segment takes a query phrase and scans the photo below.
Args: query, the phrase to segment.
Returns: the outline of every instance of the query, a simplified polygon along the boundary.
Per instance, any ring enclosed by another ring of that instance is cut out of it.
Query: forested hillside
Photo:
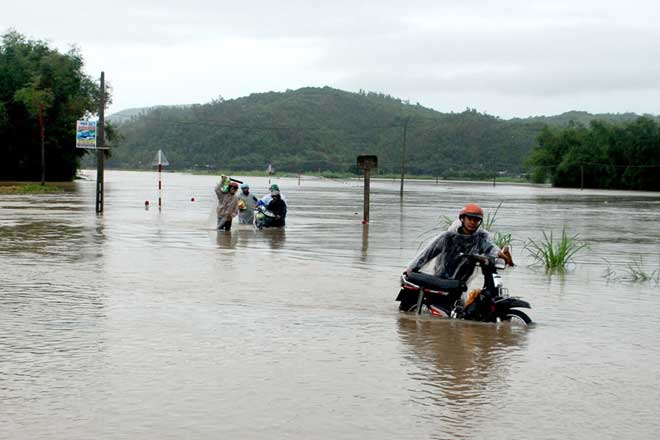
[[[505,120],[469,109],[461,113],[443,113],[378,93],[350,93],[326,87],[256,94],[233,100],[219,99],[207,104],[132,110],[134,116],[115,122],[122,137],[107,163],[109,167],[136,168],[148,167],[157,150],[162,148],[170,160],[171,169],[250,170],[265,169],[268,163],[283,171],[355,171],[355,159],[358,154],[369,153],[379,155],[379,172],[395,172],[399,169],[404,130],[406,134],[408,172],[413,174],[454,177],[486,177],[502,171],[514,176],[524,171],[523,161],[535,144],[535,139],[548,121],[544,118]]]
[[[533,171],[533,181],[544,182],[549,178],[554,186],[611,189],[644,190],[660,191],[660,123],[648,117],[641,117],[633,121],[616,124],[605,121],[593,121],[587,126],[580,124],[572,124],[563,128],[546,126],[538,137],[538,145],[533,150],[528,161]]]

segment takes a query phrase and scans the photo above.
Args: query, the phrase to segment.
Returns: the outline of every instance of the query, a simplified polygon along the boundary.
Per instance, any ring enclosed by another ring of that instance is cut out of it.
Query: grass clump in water
[[[656,269],[650,272],[645,264],[642,256],[639,255],[635,258],[626,264],[623,275],[621,275],[615,270],[607,259],[604,260],[606,264],[605,277],[608,282],[646,283],[654,283],[656,286],[660,284],[660,269]]]
[[[576,254],[585,248],[587,248],[587,244],[578,240],[578,234],[571,236],[567,235],[565,225],[562,229],[561,239],[555,241],[552,231],[548,234],[543,230],[543,240],[537,241],[529,239],[525,246],[531,257],[535,260],[535,264],[542,265],[548,270],[563,270],[571,262]]]
[[[501,249],[502,249],[506,246],[510,246],[512,242],[512,235],[498,232],[495,232],[495,233],[492,237],[494,243]]]
[[[655,282],[656,286],[660,281],[660,270],[657,269],[651,272],[646,269],[644,263],[642,256],[640,256],[629,263],[626,268],[626,275],[625,280],[633,282]]]
[[[495,210],[492,214],[488,212],[481,225],[482,228],[487,231],[490,231],[493,227],[495,223],[496,217],[503,203],[504,202],[500,202]]]

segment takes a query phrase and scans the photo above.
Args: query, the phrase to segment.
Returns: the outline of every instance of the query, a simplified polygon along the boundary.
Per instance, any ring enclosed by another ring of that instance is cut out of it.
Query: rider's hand
[[[505,246],[499,254],[500,257],[504,259],[507,265],[513,267],[514,263],[511,255],[509,246]]]
[[[411,268],[407,268],[404,270],[404,274],[407,276],[411,276],[409,275],[413,272]]]

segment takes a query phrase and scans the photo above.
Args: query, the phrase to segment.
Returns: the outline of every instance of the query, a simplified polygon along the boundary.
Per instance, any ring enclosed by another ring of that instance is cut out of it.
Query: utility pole
[[[400,193],[400,197],[403,197],[404,188],[405,168],[406,145],[407,135],[407,130],[408,124],[410,117],[406,117],[404,120],[403,133],[403,140],[401,152],[401,172]]]
[[[97,127],[97,173],[96,196],[96,213],[100,214],[103,212],[104,204],[104,119],[105,99],[105,95],[104,72],[101,72],[100,83],[100,93],[99,116]]]
[[[39,109],[40,136],[41,140],[41,185],[44,186],[46,177],[45,176],[46,171],[45,156],[45,134],[44,117],[43,113],[44,109],[43,106],[43,102],[40,102]]]

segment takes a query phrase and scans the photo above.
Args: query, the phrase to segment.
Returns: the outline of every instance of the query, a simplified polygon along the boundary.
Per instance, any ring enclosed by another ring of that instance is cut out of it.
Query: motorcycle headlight
[[[498,269],[505,269],[506,265],[506,263],[504,259],[500,258],[495,258],[495,268]]]

